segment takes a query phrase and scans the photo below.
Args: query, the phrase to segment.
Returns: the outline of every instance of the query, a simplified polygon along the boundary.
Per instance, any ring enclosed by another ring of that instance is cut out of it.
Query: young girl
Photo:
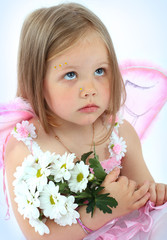
[[[18,61],[18,96],[30,103],[33,113],[26,116],[28,122],[22,121],[16,125],[15,130],[6,139],[7,143],[4,148],[5,158],[5,167],[9,192],[13,210],[18,223],[26,239],[56,239],[60,240],[99,239],[164,239],[162,234],[167,234],[164,224],[167,219],[167,186],[163,184],[156,184],[149,172],[143,159],[140,142],[137,135],[131,125],[119,118],[119,111],[125,99],[125,91],[111,39],[103,23],[89,10],[79,4],[69,3],[47,8],[43,8],[35,11],[26,19],[22,29]],[[70,226],[61,226],[48,218],[46,224],[51,232],[42,236],[35,232],[27,220],[22,217],[18,211],[13,187],[14,175],[17,167],[22,165],[25,158],[30,154],[39,154],[47,151],[61,155],[65,153],[75,153],[77,162],[83,153],[93,150],[94,142],[96,151],[103,167],[108,174],[103,183],[103,193],[108,193],[117,200],[118,206],[114,208],[111,214],[95,209],[93,217],[85,211],[87,207],[83,206],[78,209],[80,216],[77,223]],[[23,110],[27,107],[27,103],[22,102]]]

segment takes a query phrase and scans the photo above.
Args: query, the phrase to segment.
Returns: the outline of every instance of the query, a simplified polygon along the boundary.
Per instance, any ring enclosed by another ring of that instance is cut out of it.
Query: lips
[[[85,106],[84,107],[79,109],[80,112],[89,113],[91,113],[97,111],[99,107],[97,105],[93,104],[89,104]]]

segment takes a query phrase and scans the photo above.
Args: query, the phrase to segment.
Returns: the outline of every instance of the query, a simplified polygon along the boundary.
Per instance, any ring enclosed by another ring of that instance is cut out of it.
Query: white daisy
[[[71,177],[69,181],[69,186],[70,190],[76,193],[79,191],[80,192],[82,192],[82,190],[85,190],[87,186],[88,180],[89,170],[89,166],[84,164],[84,162],[82,161],[80,162],[75,164],[74,168],[71,172]]]
[[[118,136],[117,134],[113,132],[111,137],[110,138],[110,142],[108,146],[109,151],[110,153],[110,157],[115,157],[118,162],[122,157],[124,157],[127,150],[125,149],[127,148],[126,143],[123,139],[123,138]]]
[[[54,180],[57,182],[63,181],[63,179],[68,180],[69,180],[71,176],[70,169],[71,171],[74,167],[74,160],[76,157],[74,153],[70,154],[71,153],[67,154],[67,151],[64,155],[59,157],[59,159],[55,160],[54,165],[52,165],[52,175],[54,175]]]
[[[37,232],[41,235],[48,234],[50,233],[50,231],[46,224],[42,221],[38,219],[31,218],[30,220],[29,218],[29,222],[31,226],[35,228],[35,232]]]
[[[80,214],[75,210],[78,206],[79,205],[74,203],[75,199],[73,196],[68,196],[66,200],[65,207],[67,211],[65,215],[61,215],[63,216],[59,219],[55,219],[54,221],[58,224],[62,226],[70,225],[71,226],[74,222],[74,224],[78,222],[77,221],[76,219],[80,217]]]
[[[44,186],[47,184],[48,180],[48,178],[47,178],[51,173],[50,167],[54,159],[54,154],[52,154],[48,151],[40,155],[38,159],[36,159],[36,161],[32,168],[28,168],[28,171],[25,177],[26,178],[25,180],[27,183],[31,191],[34,192],[37,187],[37,190],[41,192],[42,191]]]
[[[18,166],[16,169],[16,173],[15,171],[14,176],[16,178],[13,182],[13,186],[15,186],[18,182],[26,179],[27,175],[29,175],[36,160],[36,158],[31,154],[27,156],[24,160],[22,164],[22,166]]]
[[[40,206],[40,202],[38,196],[39,198],[39,192],[37,191],[36,193],[32,194],[29,190],[27,184],[23,181],[19,184],[16,185],[14,189],[15,195],[16,195],[15,200],[18,204],[18,212],[19,210],[20,214],[24,216],[24,218],[32,218],[36,219],[39,218],[40,215],[38,207]]]
[[[42,192],[40,194],[40,208],[42,209],[45,216],[50,218],[51,219],[59,219],[61,216],[66,214],[67,212],[66,207],[65,209],[66,197],[59,194],[59,186],[55,186],[55,185],[51,180],[44,188]]]

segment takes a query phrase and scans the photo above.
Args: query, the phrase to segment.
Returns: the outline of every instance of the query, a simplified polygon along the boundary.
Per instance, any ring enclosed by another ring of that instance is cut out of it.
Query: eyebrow
[[[102,61],[98,62],[97,66],[98,65],[107,64],[111,63],[108,61],[103,61],[101,62]]]
[[[64,66],[65,69],[72,68],[78,68],[81,66],[77,65],[72,65],[68,64]],[[95,64],[97,65],[101,65],[105,64],[109,65],[111,63],[108,61],[100,61]]]
[[[67,60],[64,64],[59,64],[54,66],[55,69],[59,68],[59,69],[67,71],[69,69],[76,69],[80,67],[79,65],[72,65],[68,64]],[[108,61],[101,61],[101,59],[98,63],[98,60],[95,65],[96,66],[106,64],[104,65],[109,65],[110,63],[109,58]]]

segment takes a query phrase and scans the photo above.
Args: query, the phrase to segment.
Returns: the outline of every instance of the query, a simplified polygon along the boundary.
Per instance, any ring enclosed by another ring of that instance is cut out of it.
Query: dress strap
[[[41,153],[42,153],[42,151],[40,147],[37,142],[32,139],[30,140],[23,141],[24,143],[27,147],[32,155],[37,156]]]
[[[8,198],[6,185],[5,178],[5,165],[4,161],[5,155],[5,151],[7,143],[11,135],[9,134],[8,134],[3,145],[2,152],[2,160],[3,176],[3,190],[5,198],[5,199],[7,206],[6,219],[7,221],[10,217],[9,208],[9,202]]]

